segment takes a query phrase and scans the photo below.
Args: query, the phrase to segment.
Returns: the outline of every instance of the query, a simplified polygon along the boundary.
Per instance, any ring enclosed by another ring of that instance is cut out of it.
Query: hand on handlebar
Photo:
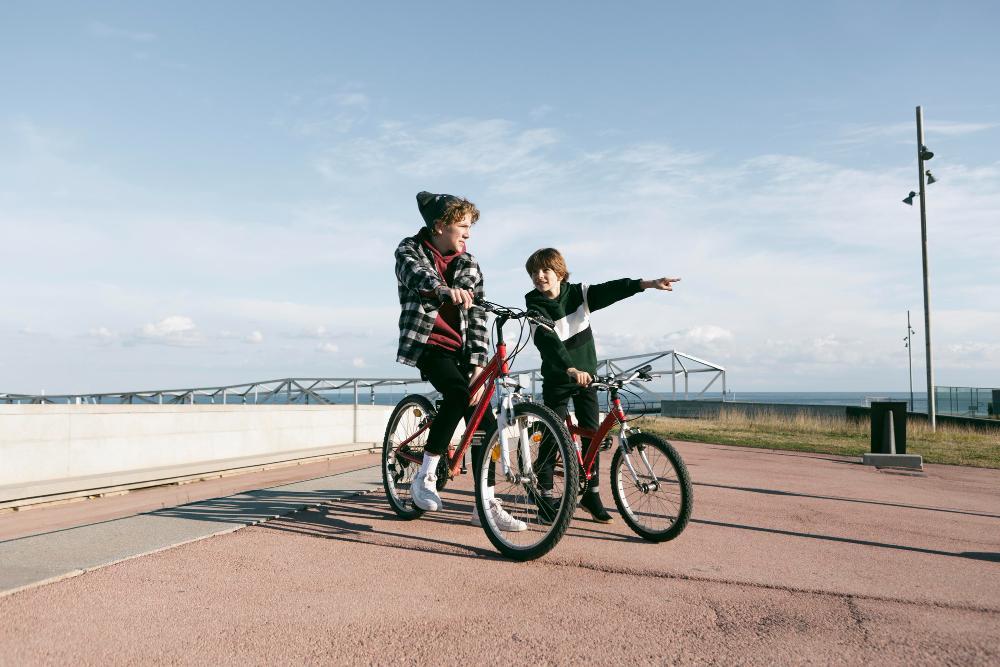
[[[437,288],[436,293],[442,303],[449,302],[465,310],[469,309],[473,305],[474,299],[474,295],[472,291],[467,289],[451,288],[444,285]]]
[[[574,368],[567,369],[567,373],[572,380],[581,387],[586,387],[590,385],[594,378],[588,373],[584,371],[580,371]]]

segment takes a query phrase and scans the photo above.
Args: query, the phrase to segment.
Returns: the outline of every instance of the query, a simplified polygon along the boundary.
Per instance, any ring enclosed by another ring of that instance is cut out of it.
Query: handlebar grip
[[[528,311],[527,316],[535,320],[539,324],[547,328],[552,329],[554,328],[554,322],[549,318],[543,314],[537,311]]]
[[[636,370],[637,373],[642,374],[648,374],[652,369],[652,364],[648,364]]]

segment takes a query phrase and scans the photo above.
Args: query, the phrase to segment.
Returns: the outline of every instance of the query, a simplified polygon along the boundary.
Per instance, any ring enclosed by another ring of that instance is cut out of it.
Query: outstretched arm
[[[599,284],[591,285],[587,288],[587,303],[590,310],[595,311],[611,305],[646,289],[655,289],[673,291],[672,283],[680,281],[680,278],[664,278],[638,280],[632,279],[624,279],[614,280]]]
[[[681,280],[681,278],[671,278],[664,277],[660,278],[641,280],[640,283],[641,289],[656,289],[660,290],[673,291],[673,287],[672,284]]]

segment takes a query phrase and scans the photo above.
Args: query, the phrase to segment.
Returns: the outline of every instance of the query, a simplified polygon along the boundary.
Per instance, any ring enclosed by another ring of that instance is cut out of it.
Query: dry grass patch
[[[868,422],[857,422],[829,417],[802,415],[789,416],[776,413],[766,413],[750,417],[741,412],[724,410],[718,419],[691,419],[648,417],[642,421],[641,427],[670,439],[762,448],[858,456],[870,450],[870,431]],[[1000,468],[1000,428],[991,432],[977,431],[963,425],[939,424],[936,432],[931,432],[927,423],[916,421],[907,424],[907,453],[921,454],[925,462],[993,468]]]

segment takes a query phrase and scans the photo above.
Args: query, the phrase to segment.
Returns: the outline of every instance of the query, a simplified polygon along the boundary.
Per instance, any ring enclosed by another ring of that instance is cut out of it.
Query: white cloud
[[[849,144],[858,144],[867,143],[881,139],[915,139],[916,126],[915,121],[910,122],[876,125],[866,125],[850,127],[842,132],[840,143]],[[925,137],[930,137],[936,135],[951,137],[964,136],[1000,127],[1000,123],[990,122],[963,122],[935,120],[925,126]]]
[[[142,205],[142,189],[92,160],[77,159],[75,137],[24,120],[2,128],[14,149],[0,154],[4,276],[38,275],[29,288],[7,294],[0,330],[13,331],[24,321],[45,332],[106,332],[139,330],[94,353],[110,368],[119,353],[134,368],[163,360],[164,373],[227,374],[241,380],[313,371],[319,351],[332,372],[348,372],[356,358],[375,376],[410,372],[394,364],[398,314],[391,254],[401,235],[412,233],[419,222],[412,196],[420,188],[462,188],[484,211],[470,244],[484,268],[489,297],[517,306],[530,286],[522,266],[528,252],[552,244],[565,251],[576,280],[592,283],[625,277],[683,276],[674,293],[644,293],[595,314],[595,331],[602,356],[675,348],[729,367],[731,386],[849,388],[904,386],[906,361],[900,342],[907,308],[920,320],[919,216],[899,202],[911,186],[911,165],[894,170],[842,166],[828,156],[771,154],[737,161],[665,141],[595,145],[557,130],[494,119],[460,119],[423,126],[389,121],[349,138],[317,142],[316,157],[338,181],[329,193],[269,210],[267,221],[248,219],[238,212],[214,215]],[[999,283],[1000,164],[948,164],[934,169],[941,182],[929,190],[935,341],[941,384],[986,382],[1000,370],[989,332],[1000,330],[1000,317],[982,298],[982,286]],[[279,342],[254,349],[220,343],[224,339],[249,341],[262,330],[274,331]],[[173,345],[146,358],[137,342]],[[377,192],[377,202],[346,196],[347,192]],[[39,383],[25,366],[25,382]],[[527,368],[531,348],[517,363]],[[199,329],[224,333],[205,338]]]
[[[198,345],[204,342],[202,335],[193,321],[190,317],[179,315],[173,315],[165,318],[156,323],[147,323],[138,330],[133,338],[135,342],[145,342],[169,345],[184,346]]]
[[[87,26],[87,30],[91,35],[102,38],[115,39],[120,39],[133,42],[144,43],[155,41],[157,38],[156,34],[145,31],[138,31],[118,28],[100,21],[91,21]]]
[[[316,338],[321,339],[326,337],[330,334],[325,325],[316,325],[316,326],[304,328],[297,335],[304,338]]]
[[[244,342],[251,344],[258,344],[263,343],[264,339],[263,334],[259,331],[254,331],[250,332],[247,336],[244,337]]]
[[[697,326],[668,336],[668,339],[682,341],[687,344],[700,347],[705,345],[709,345],[721,342],[731,343],[734,338],[733,333],[722,327],[710,324],[708,325]]]
[[[100,327],[90,329],[87,336],[99,344],[109,344],[117,341],[119,337],[117,333],[102,326]]]
[[[542,104],[533,108],[529,112],[530,117],[535,120],[539,120],[551,114],[554,110],[553,106],[546,104]]]
[[[366,108],[370,101],[366,94],[358,92],[345,92],[337,95],[336,98],[338,105],[346,107],[355,107]]]
[[[557,143],[556,131],[546,128],[519,129],[513,122],[500,119],[456,119],[422,128],[403,123],[384,123],[375,136],[358,138],[343,142],[315,161],[314,166],[319,174],[331,181],[340,182],[347,178],[355,178],[361,173],[395,174],[426,179],[443,178],[446,174],[463,173],[475,176],[491,175],[498,189],[523,187],[529,179],[546,179],[559,170],[559,166],[544,157],[545,150]]]
[[[356,368],[362,368],[366,367],[365,359],[361,357],[355,357],[352,361],[352,366]]]

